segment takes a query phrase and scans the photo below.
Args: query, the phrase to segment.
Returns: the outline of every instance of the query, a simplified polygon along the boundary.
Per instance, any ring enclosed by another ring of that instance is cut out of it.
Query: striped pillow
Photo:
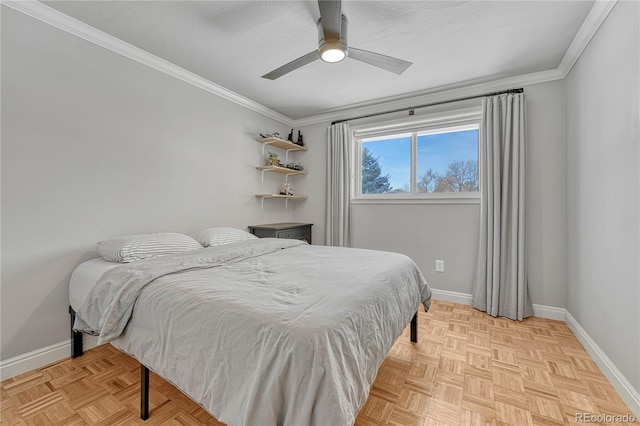
[[[222,245],[257,238],[256,236],[245,231],[239,229],[228,227],[215,227],[202,230],[192,235],[192,237],[205,247]]]
[[[178,253],[203,248],[197,241],[186,235],[178,233],[154,233],[119,237],[97,243],[96,247],[98,252],[105,260],[114,262],[127,263],[154,257]]]

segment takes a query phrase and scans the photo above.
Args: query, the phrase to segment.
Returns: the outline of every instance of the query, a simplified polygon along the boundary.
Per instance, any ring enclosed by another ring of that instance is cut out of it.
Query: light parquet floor
[[[418,344],[410,344],[407,328],[388,354],[371,389],[370,394],[356,421],[356,426],[402,425],[437,426],[493,425],[497,426],[544,425],[574,425],[586,423],[575,417],[580,413],[597,415],[630,416],[631,412],[566,325],[562,322],[531,317],[522,322],[491,317],[468,306],[434,300],[430,312],[419,314]],[[2,382],[0,421],[3,425],[221,425],[203,409],[154,373],[150,380],[150,418],[145,422],[139,419],[139,397],[140,367],[138,362],[109,345],[102,345],[75,359],[70,358]],[[592,424],[613,424],[611,418],[601,418],[605,422]]]

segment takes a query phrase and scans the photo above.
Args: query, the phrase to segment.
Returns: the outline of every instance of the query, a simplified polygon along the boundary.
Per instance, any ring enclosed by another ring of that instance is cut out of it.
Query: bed
[[[121,264],[96,259],[86,262],[74,271],[70,288],[74,355],[81,354],[81,333],[97,334],[99,343],[109,342],[143,364],[142,411],[148,411],[148,368],[169,381],[222,422],[232,425],[351,425],[367,398],[369,389],[385,356],[408,323],[412,322],[412,341],[416,341],[416,312],[421,305],[428,310],[431,292],[413,261],[404,255],[380,251],[307,245],[304,241],[265,238],[248,240]]]

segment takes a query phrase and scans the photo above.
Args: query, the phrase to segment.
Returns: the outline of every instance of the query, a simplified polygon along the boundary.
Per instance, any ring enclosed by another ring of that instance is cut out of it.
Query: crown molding
[[[11,8],[33,18],[99,46],[145,65],[232,102],[282,123],[292,128],[292,119],[263,105],[216,84],[200,76],[108,34],[34,0],[2,0],[1,4]]]
[[[543,71],[489,81],[475,80],[437,87],[427,90],[345,106],[329,110],[325,113],[299,119],[291,118],[212,82],[187,70],[112,36],[34,0],[0,0],[1,4],[83,39],[164,73],[284,124],[288,127],[298,127],[329,122],[345,118],[388,110],[396,109],[478,95],[488,92],[564,79],[577,61],[618,0],[596,0],[557,68]]]
[[[596,0],[580,28],[576,34],[559,65],[558,70],[562,73],[563,79],[567,76],[589,43],[616,4],[618,0]]]

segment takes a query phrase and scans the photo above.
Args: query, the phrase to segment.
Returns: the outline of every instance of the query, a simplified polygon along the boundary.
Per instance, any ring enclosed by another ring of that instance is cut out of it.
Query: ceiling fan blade
[[[297,69],[318,59],[319,59],[319,55],[317,50],[316,50],[294,60],[266,74],[262,76],[262,78],[274,80],[288,73]]]
[[[412,63],[404,60],[364,50],[350,47],[348,53],[348,57],[354,59],[361,61],[397,74],[399,75],[403,73]]]
[[[341,7],[341,0],[318,0],[320,12],[320,20],[324,32],[325,40],[339,40],[341,36],[341,22],[342,18]]]

